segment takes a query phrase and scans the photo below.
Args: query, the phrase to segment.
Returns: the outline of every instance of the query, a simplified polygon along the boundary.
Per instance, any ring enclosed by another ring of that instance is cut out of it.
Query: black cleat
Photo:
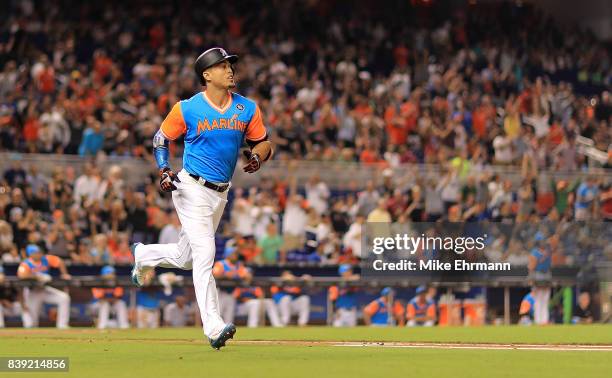
[[[209,338],[209,341],[212,348],[219,350],[225,345],[227,340],[232,339],[236,332],[236,328],[234,324],[228,323],[223,329],[218,337],[214,339]]]

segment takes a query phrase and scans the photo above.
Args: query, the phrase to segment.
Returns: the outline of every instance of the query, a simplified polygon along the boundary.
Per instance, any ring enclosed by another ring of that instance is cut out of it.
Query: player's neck
[[[219,88],[212,86],[210,86],[205,89],[206,96],[209,100],[214,105],[222,109],[226,105],[229,100],[229,95],[228,97],[229,90],[225,88]]]

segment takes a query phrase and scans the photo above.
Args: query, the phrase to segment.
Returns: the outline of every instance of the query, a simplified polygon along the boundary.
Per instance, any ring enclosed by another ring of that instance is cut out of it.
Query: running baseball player
[[[195,72],[205,89],[189,99],[176,103],[162,124],[153,141],[154,151],[160,176],[160,186],[163,191],[172,192],[173,202],[182,225],[178,243],[145,245],[137,244],[132,247],[135,258],[132,278],[136,285],[141,285],[145,272],[158,266],[193,269],[193,279],[205,335],[213,348],[220,349],[237,331],[233,323],[225,324],[220,316],[216,284],[212,272],[215,253],[215,233],[227,201],[228,191],[244,138],[250,149],[244,152],[248,162],[243,168],[246,173],[256,172],[272,156],[272,145],[268,140],[260,109],[254,101],[230,91],[235,85],[233,64],[238,60],[238,56],[229,54],[222,48],[216,47],[203,52],[195,61]],[[171,169],[168,160],[168,142],[184,135],[183,169],[176,173]]]
[[[68,328],[69,324],[70,308],[70,298],[68,294],[58,289],[44,285],[52,279],[48,272],[51,267],[60,269],[61,278],[67,280],[71,278],[62,259],[53,255],[44,255],[38,245],[34,244],[29,244],[26,248],[27,259],[19,265],[17,273],[18,278],[24,280],[35,280],[44,286],[26,287],[23,292],[24,302],[27,308],[23,315],[24,328],[38,327],[39,315],[43,303],[55,304],[58,306],[56,327],[61,329]]]

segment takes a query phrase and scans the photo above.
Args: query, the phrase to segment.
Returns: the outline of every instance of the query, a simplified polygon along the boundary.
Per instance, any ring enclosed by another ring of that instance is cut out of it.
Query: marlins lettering
[[[230,118],[225,118],[213,119],[211,124],[206,117],[203,121],[198,119],[197,130],[198,135],[202,132],[218,129],[238,130],[242,132],[246,129],[248,123],[241,121],[237,120],[238,115],[235,115]]]

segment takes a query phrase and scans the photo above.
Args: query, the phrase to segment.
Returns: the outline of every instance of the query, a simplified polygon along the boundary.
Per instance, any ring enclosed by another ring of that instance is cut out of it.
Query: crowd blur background
[[[357,264],[362,256],[361,229],[365,222],[475,221],[516,222],[602,222],[612,220],[612,119],[610,38],[604,30],[589,30],[579,23],[557,20],[530,2],[391,0],[385,6],[369,1],[234,1],[85,3],[25,0],[8,2],[0,14],[0,152],[6,152],[0,182],[0,257],[5,265],[17,264],[26,258],[26,245],[37,244],[45,253],[61,257],[70,266],[120,266],[131,264],[130,243],[176,243],[180,227],[169,196],[159,192],[152,154],[152,137],[174,103],[201,90],[193,71],[193,58],[206,49],[218,45],[242,57],[236,66],[237,92],[257,100],[275,148],[274,164],[284,174],[262,174],[254,184],[235,184],[217,240],[217,258],[234,253],[247,267],[270,266]],[[528,267],[530,250],[526,246],[503,241],[485,259]],[[377,171],[371,178],[345,185],[323,179],[326,167],[343,165]],[[555,247],[556,230],[551,236],[552,266],[576,266],[594,259],[576,249]],[[150,176],[134,184],[120,160],[148,163]],[[82,162],[40,169],[45,156],[80,155]],[[302,181],[301,166],[308,160],[320,168]],[[183,145],[171,143],[171,156],[181,158]],[[612,251],[602,246],[597,255],[609,261]]]

